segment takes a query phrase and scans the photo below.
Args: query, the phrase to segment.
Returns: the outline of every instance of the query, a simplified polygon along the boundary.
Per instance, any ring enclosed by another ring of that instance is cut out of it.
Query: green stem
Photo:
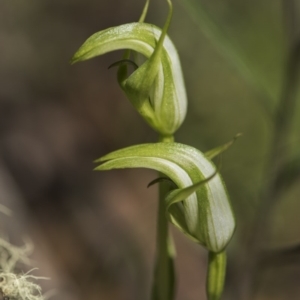
[[[219,300],[221,297],[223,290],[225,280],[226,268],[226,255],[225,251],[219,253],[209,252],[208,270],[207,275],[207,282],[206,286],[207,290],[207,296],[208,300]]]
[[[170,235],[168,225],[168,221],[166,217],[166,206],[165,199],[166,195],[169,191],[170,187],[167,182],[161,182],[159,186],[159,203],[158,208],[157,231],[157,255],[155,268],[154,279],[152,294],[152,300],[173,300],[174,296],[175,276],[173,258],[174,260],[175,253],[172,239]],[[173,142],[174,140],[173,136],[160,136],[159,141],[162,142]]]
[[[174,142],[174,136],[172,135],[160,135],[159,138],[159,140],[157,141],[162,142]]]

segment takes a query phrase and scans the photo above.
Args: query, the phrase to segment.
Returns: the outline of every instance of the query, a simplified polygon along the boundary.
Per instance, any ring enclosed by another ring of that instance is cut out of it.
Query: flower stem
[[[170,187],[167,182],[161,182],[159,186],[159,202],[158,207],[157,230],[157,253],[155,269],[153,286],[152,295],[152,300],[173,300],[174,298],[175,277],[174,266],[174,260],[175,252],[172,239],[170,235],[168,225],[168,221],[166,215],[166,206],[165,199],[166,195],[169,191]],[[160,136],[159,141],[162,142],[173,142],[174,140],[173,136]]]
[[[157,141],[162,142],[174,142],[174,136],[172,135],[160,135],[159,138],[159,140]]]
[[[221,297],[223,290],[225,280],[226,266],[226,255],[225,251],[223,251],[219,253],[209,252],[208,266],[207,279],[207,286],[206,284],[207,292],[207,296],[208,300],[219,300]]]

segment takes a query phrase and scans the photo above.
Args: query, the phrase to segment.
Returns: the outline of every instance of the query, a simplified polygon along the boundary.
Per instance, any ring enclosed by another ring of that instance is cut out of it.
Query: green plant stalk
[[[207,295],[208,300],[219,300],[221,297],[223,290],[225,281],[226,265],[226,253],[227,252],[223,251],[219,253],[215,253],[210,251],[209,254],[208,262],[207,281],[206,285]]]
[[[168,221],[166,217],[166,213],[165,196],[169,188],[168,183],[164,182],[159,184],[159,202],[158,209],[157,232],[157,254],[154,277],[153,288],[152,300],[173,300],[174,296],[175,275],[174,270],[174,266],[173,259],[174,257],[172,249],[172,242],[168,226]]]
[[[165,199],[166,195],[169,191],[169,185],[165,182],[161,182],[159,185],[159,201],[158,205],[157,228],[157,241],[156,260],[152,293],[152,300],[173,300],[175,293],[174,289],[175,285],[174,259],[175,253],[173,245],[172,237],[170,236],[169,229],[168,219],[166,217],[166,213],[167,209]],[[159,136],[159,142],[174,142],[174,136]]]

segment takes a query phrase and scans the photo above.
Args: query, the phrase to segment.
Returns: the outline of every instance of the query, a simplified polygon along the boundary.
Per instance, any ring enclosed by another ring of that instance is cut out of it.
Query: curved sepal
[[[171,21],[172,11],[172,6],[169,0],[170,10],[165,26],[162,30],[154,25],[140,22],[122,25],[106,29],[92,35],[79,49],[75,54],[71,61],[73,63],[86,60],[113,51],[121,49],[128,49],[133,50],[143,55],[148,59],[128,77],[127,72],[127,67],[119,68],[118,79],[120,84],[126,95],[133,105],[144,118],[155,130],[164,135],[172,135],[181,125],[186,115],[187,103],[185,87],[179,58],[176,50],[173,44],[167,35],[167,30]]]
[[[224,152],[233,145],[238,138],[242,136],[242,133],[239,133],[235,135],[231,141],[227,142],[227,143],[212,149],[204,153],[207,158],[210,159],[210,160]]]
[[[211,161],[206,158],[203,153],[192,147],[177,143],[158,143],[154,144],[145,144],[130,147],[113,152],[95,161],[101,163],[95,170],[105,170],[125,168],[147,168],[154,169],[166,175],[177,185],[178,189],[171,191],[166,198],[168,209],[168,216],[171,222],[182,231],[211,251],[218,252],[224,249],[230,240],[234,231],[235,225],[234,218],[225,187],[220,175]]]

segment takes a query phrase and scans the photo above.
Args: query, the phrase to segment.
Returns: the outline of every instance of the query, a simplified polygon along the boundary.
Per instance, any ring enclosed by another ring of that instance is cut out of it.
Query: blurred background
[[[156,186],[147,189],[147,184],[156,177],[155,172],[147,170],[129,170],[105,172],[93,172],[93,160],[113,150],[139,143],[156,141],[157,137],[132,108],[117,84],[115,69],[107,69],[109,65],[120,59],[122,52],[116,52],[70,67],[69,60],[82,43],[92,34],[106,28],[138,20],[145,1],[46,0],[16,1],[0,0],[0,202],[12,210],[13,216],[1,216],[1,235],[20,247],[26,238],[31,240],[35,247],[32,257],[32,266],[21,268],[25,271],[37,267],[33,274],[52,278],[40,282],[44,290],[56,290],[53,299],[147,300],[150,290],[154,257],[157,198]],[[169,34],[177,47],[181,59],[189,101],[189,110],[185,122],[176,135],[177,141],[194,146],[203,152],[229,141],[238,133],[244,134],[223,156],[221,172],[228,187],[237,222],[237,230],[228,250],[228,271],[224,299],[300,299],[300,226],[299,221],[300,201],[300,109],[297,92],[299,55],[300,5],[298,1],[256,0],[175,0],[174,13]],[[177,248],[176,266],[178,274],[177,300],[205,299],[205,280],[207,252],[172,228]],[[168,9],[164,0],[152,0],[146,21],[163,27]]]

